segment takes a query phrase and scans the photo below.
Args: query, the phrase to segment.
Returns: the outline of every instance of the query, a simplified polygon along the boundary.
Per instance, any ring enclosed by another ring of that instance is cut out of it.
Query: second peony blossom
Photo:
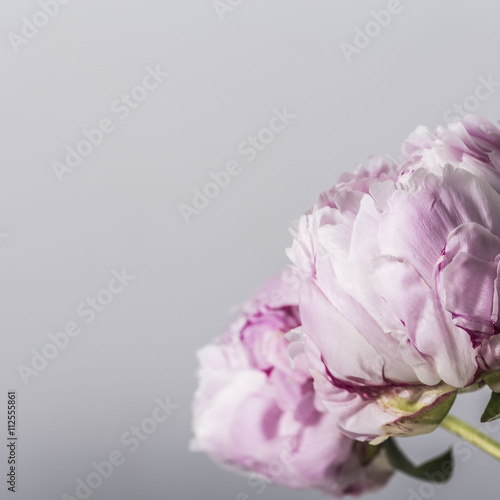
[[[309,374],[305,358],[299,354],[295,359],[295,369],[291,366],[288,351],[291,343],[284,336],[300,324],[297,290],[293,281],[285,273],[269,281],[241,310],[239,317],[216,342],[199,350],[199,386],[194,399],[193,440],[191,448],[198,451],[205,451],[216,461],[232,469],[248,473],[252,472],[279,484],[294,488],[315,488],[334,496],[362,493],[383,486],[393,473],[384,449],[353,441],[339,432],[332,415],[320,411],[316,408],[313,381]]]

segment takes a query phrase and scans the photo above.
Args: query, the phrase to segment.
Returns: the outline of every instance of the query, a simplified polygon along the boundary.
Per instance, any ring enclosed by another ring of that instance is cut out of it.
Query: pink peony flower
[[[287,252],[301,275],[300,307],[304,344],[317,390],[324,406],[335,418],[342,431],[353,438],[380,441],[391,435],[411,435],[432,431],[447,413],[458,389],[471,386],[490,371],[499,369],[500,349],[499,333],[498,266],[500,258],[500,131],[480,118],[470,117],[433,134],[420,127],[404,145],[404,154],[408,162],[396,171],[378,159],[371,161],[369,167],[323,194],[313,209],[299,219],[292,248]]]
[[[201,349],[198,354],[200,365],[198,373],[199,387],[195,395],[193,427],[195,437],[191,446],[193,450],[206,452],[216,461],[234,470],[259,474],[272,481],[293,488],[317,488],[330,495],[356,494],[383,486],[392,474],[384,450],[355,442],[339,433],[332,416],[317,410],[314,403],[315,393],[304,355],[295,357],[295,370],[291,366],[287,351],[290,343],[285,337],[286,333],[300,325],[296,287],[284,274],[269,281],[241,310],[239,317],[215,343]]]

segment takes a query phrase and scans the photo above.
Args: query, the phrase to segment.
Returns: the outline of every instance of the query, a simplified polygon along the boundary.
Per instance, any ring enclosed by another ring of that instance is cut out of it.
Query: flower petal
[[[374,272],[373,277],[379,291],[404,324],[408,338],[419,352],[429,359],[429,367],[434,368],[444,382],[455,387],[464,387],[472,381],[477,368],[475,357],[475,351],[466,332],[456,327],[451,321],[451,317],[445,317],[439,300],[435,292],[422,278],[415,268],[406,262],[402,262],[393,257],[384,256],[374,261]],[[431,378],[431,372],[427,372],[424,379]]]

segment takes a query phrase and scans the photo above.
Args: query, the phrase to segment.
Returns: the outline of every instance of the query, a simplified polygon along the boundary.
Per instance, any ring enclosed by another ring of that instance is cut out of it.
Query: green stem
[[[456,435],[497,459],[500,460],[500,443],[499,443],[480,431],[468,424],[453,416],[449,415],[441,422],[441,426],[450,432]]]

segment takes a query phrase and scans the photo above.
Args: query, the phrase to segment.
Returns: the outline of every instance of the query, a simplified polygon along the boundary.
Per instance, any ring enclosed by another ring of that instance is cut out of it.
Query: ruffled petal
[[[402,262],[395,258],[386,256],[378,258],[374,264],[374,280],[379,291],[391,308],[404,324],[408,338],[415,347],[429,362],[429,367],[434,369],[444,382],[455,387],[464,387],[472,381],[478,365],[475,360],[475,351],[466,332],[456,327],[444,313],[434,289],[430,287],[414,267],[407,262]],[[425,375],[425,380],[432,380],[431,373],[427,371]]]
[[[390,211],[384,213],[379,229],[379,241],[382,254],[392,255],[402,261],[410,262],[427,283],[431,283],[434,267],[444,250],[449,233],[462,224],[469,222],[474,222],[485,227],[495,234],[500,234],[500,217],[496,216],[500,211],[500,196],[487,183],[465,171],[444,167],[442,180],[433,174],[418,172],[412,181],[411,190],[396,190],[389,201]]]
[[[331,372],[340,379],[362,383],[364,381],[372,381],[372,383],[383,383],[383,369],[384,361],[377,351],[350,321],[343,316],[335,306],[310,282],[305,282],[301,288],[300,295],[300,306],[303,329],[314,341],[318,346],[323,354],[324,360]],[[370,326],[377,326],[369,323],[367,330],[370,331]]]

